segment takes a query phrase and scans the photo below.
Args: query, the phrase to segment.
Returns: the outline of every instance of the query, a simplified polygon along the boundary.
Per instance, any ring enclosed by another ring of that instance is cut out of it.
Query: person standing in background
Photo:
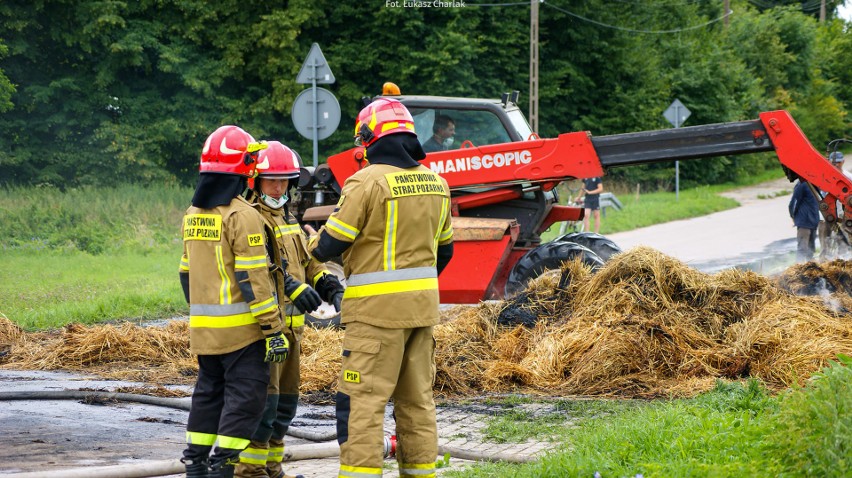
[[[820,221],[819,206],[817,201],[807,182],[804,181],[800,178],[794,187],[792,196],[788,205],[789,213],[797,230],[797,260],[801,262],[807,262],[814,258],[817,229]]]
[[[594,229],[594,233],[599,233],[600,227],[600,195],[603,190],[602,180],[600,176],[583,180],[583,187],[575,200],[577,203],[582,197],[585,210],[584,219],[584,231],[590,232],[590,216],[593,215],[595,220]]]
[[[838,258],[838,256],[848,256],[849,252],[849,247],[844,237],[836,230],[832,230],[827,222],[821,219],[818,226],[817,230],[820,246],[819,260],[829,260]],[[848,178],[852,179],[852,175],[843,169],[845,161],[844,154],[840,151],[834,151],[827,156],[831,164]],[[842,206],[838,200],[837,207],[838,213]],[[821,193],[824,198],[826,193]]]

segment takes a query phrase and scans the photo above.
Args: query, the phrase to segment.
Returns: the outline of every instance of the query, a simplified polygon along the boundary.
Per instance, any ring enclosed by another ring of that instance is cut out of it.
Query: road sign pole
[[[312,127],[313,135],[313,165],[315,169],[318,164],[318,130],[319,122],[318,118],[317,87],[317,66],[315,61],[312,66],[312,80],[313,118],[312,122],[313,128]]]
[[[676,201],[679,201],[679,161],[675,160],[675,171],[676,175],[675,179]],[[679,105],[675,105],[675,129],[679,128],[680,124],[680,118]]]
[[[317,86],[317,65],[315,57],[311,65],[312,69],[312,114],[312,130],[313,152],[313,165],[315,170],[318,163],[318,140],[319,132],[318,128],[319,124],[318,101]],[[315,204],[324,204],[324,193],[319,189],[315,194]]]
[[[295,99],[291,113],[296,130],[305,138],[312,139],[313,147],[313,166],[316,170],[318,164],[318,140],[327,138],[337,129],[340,118],[340,109],[338,101],[331,92],[317,86],[319,84],[333,84],[336,80],[318,44],[314,43],[297,76],[296,83],[311,85],[310,94],[306,88]],[[317,191],[315,200],[317,204],[323,203],[323,191]]]
[[[674,128],[679,128],[680,126],[691,114],[690,110],[677,99],[675,99],[664,112],[663,116],[672,124]],[[675,161],[675,183],[676,201],[679,200],[679,161]]]

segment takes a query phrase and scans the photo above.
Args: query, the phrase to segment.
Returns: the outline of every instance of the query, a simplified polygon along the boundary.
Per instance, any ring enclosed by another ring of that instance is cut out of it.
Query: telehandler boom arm
[[[779,110],[759,114],[760,119],[594,137],[588,132],[565,133],[551,139],[542,139],[533,134],[525,140],[518,134],[514,134],[515,141],[496,144],[476,145],[464,140],[458,149],[429,153],[422,163],[446,179],[451,189],[456,254],[440,277],[441,302],[446,303],[470,303],[485,299],[498,299],[527,279],[570,258],[558,256],[564,252],[552,243],[542,244],[541,233],[555,223],[583,219],[584,209],[575,205],[560,205],[553,189],[562,181],[603,176],[608,169],[664,161],[687,160],[774,151],[790,181],[800,178],[811,184],[823,216],[830,227],[837,227],[848,240],[852,230],[852,182],[813,147],[788,112]],[[315,201],[316,206],[335,201],[345,180],[367,164],[364,148],[354,148],[330,157],[313,175],[314,180],[325,189],[316,195],[327,202]],[[445,111],[455,104],[461,112],[478,104],[439,97],[412,99],[412,107]],[[334,206],[308,208],[303,218],[320,226]],[[506,113],[499,106],[485,105],[498,113]],[[561,237],[556,242],[571,242]]]

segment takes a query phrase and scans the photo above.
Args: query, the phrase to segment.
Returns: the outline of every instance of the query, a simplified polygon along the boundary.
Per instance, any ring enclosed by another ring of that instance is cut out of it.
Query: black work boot
[[[215,454],[210,457],[210,465],[208,475],[209,478],[234,478],[235,468],[236,465],[239,461],[239,450],[227,450],[217,449]]]
[[[209,473],[206,476],[210,478],[233,478],[234,476],[235,466],[232,464],[220,463],[210,465]]]
[[[185,458],[181,458],[181,462],[185,465],[186,478],[208,478],[208,463],[206,459],[192,460]]]

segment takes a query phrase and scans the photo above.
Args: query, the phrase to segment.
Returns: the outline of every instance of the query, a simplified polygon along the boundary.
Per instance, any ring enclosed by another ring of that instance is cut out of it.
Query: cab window
[[[452,144],[449,149],[459,149],[463,142],[468,140],[475,146],[480,146],[510,142],[511,138],[498,117],[490,111],[474,110],[431,109],[414,108],[411,111],[415,124],[415,130],[421,144],[425,143],[433,134],[433,126],[436,117],[440,115],[450,116],[455,124],[455,134]]]

